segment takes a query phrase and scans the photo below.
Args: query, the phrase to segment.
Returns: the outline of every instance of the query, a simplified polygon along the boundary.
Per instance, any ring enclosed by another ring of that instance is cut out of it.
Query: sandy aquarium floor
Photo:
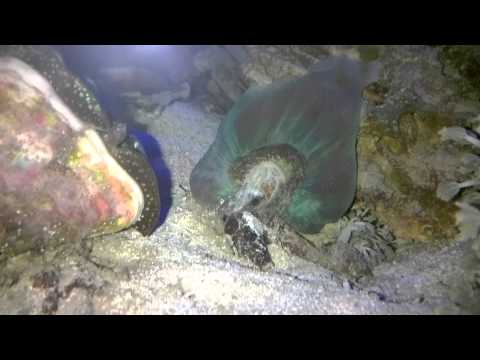
[[[256,270],[246,262],[235,257],[217,225],[193,203],[189,193],[189,173],[214,139],[220,119],[205,113],[191,104],[175,103],[167,108],[161,116],[142,120],[152,123],[150,131],[159,141],[166,163],[172,174],[172,191],[173,203],[165,223],[148,239],[132,231],[93,240],[86,256],[84,251],[48,252],[40,256],[23,255],[10,260],[5,267],[0,290],[0,313],[17,314],[40,314],[45,313],[68,314],[430,314],[459,312],[450,295],[462,275],[459,265],[464,251],[461,245],[434,252],[423,251],[412,257],[399,258],[394,264],[385,264],[377,268],[374,280],[363,284],[354,284],[318,266],[288,255],[279,247],[272,245],[271,252],[276,268],[266,271]]]

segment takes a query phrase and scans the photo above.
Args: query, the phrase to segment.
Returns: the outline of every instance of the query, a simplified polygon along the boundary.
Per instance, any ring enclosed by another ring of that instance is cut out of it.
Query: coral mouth
[[[244,178],[240,188],[235,195],[233,202],[234,206],[233,210],[234,212],[250,208],[261,208],[266,206],[279,195],[280,189],[286,184],[287,180],[286,175],[280,166],[274,162],[270,161],[263,161],[251,168],[247,173]]]
[[[304,178],[305,166],[305,160],[303,156],[291,146],[285,144],[264,147],[252,152],[241,158],[234,164],[230,170],[230,174],[235,180],[237,184],[237,189],[233,197],[227,203],[226,207],[230,213],[246,210],[255,212],[261,217],[268,212],[268,217],[280,214],[287,206],[294,191],[300,185]]]

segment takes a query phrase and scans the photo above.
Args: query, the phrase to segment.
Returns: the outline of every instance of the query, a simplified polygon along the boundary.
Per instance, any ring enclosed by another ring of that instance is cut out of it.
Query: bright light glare
[[[135,50],[143,52],[151,52],[157,50],[161,50],[169,47],[169,45],[135,45]]]

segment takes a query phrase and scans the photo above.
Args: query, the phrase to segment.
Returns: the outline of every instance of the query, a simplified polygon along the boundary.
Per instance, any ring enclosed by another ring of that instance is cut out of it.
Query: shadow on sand
[[[147,158],[155,173],[158,183],[161,202],[161,209],[157,227],[162,225],[165,221],[172,205],[172,183],[171,172],[168,168],[163,158],[163,156],[159,142],[150,134],[132,126],[128,126],[128,133],[136,138],[142,145],[145,151]]]

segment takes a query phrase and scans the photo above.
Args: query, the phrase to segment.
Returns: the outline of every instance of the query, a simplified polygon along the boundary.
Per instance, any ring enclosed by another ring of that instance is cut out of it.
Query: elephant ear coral
[[[254,210],[259,217],[269,219],[276,215],[298,231],[305,233],[318,233],[326,223],[336,221],[351,206],[356,190],[356,139],[358,134],[362,101],[362,90],[372,75],[372,66],[346,57],[332,57],[320,63],[302,78],[277,82],[265,87],[249,89],[238,101],[219,128],[216,139],[192,172],[190,182],[193,197],[206,207],[220,209],[227,213],[243,210]]]

